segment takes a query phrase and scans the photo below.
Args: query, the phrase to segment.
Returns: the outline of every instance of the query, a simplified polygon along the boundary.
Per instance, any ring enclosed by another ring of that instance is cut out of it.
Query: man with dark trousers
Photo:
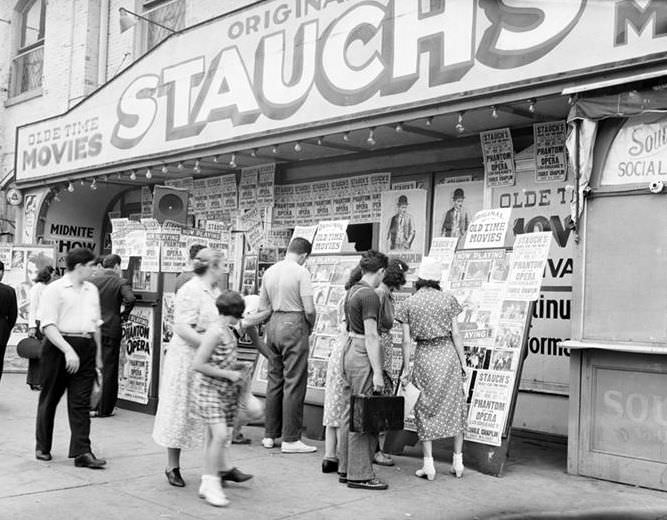
[[[101,397],[97,409],[92,412],[93,416],[100,417],[107,417],[112,415],[117,400],[118,390],[118,380],[119,358],[121,339],[121,321],[127,320],[136,300],[129,282],[121,277],[121,257],[115,254],[110,254],[105,257],[102,264],[103,269],[90,279],[99,291],[101,311],[103,323],[101,329],[102,341],[103,380]]]
[[[56,407],[67,389],[68,418],[71,432],[69,457],[74,459],[74,466],[101,469],[106,464],[105,460],[96,458],[91,450],[89,405],[96,369],[102,370],[101,339],[101,318],[99,294],[97,288],[88,281],[92,273],[95,256],[90,249],[77,248],[68,252],[66,259],[66,272],[64,276],[48,285],[44,290],[39,304],[40,327],[47,339],[42,354],[43,385],[39,398],[36,425],[36,459],[44,461],[50,461]]]
[[[0,380],[3,372],[5,350],[13,328],[16,322],[18,313],[16,293],[14,289],[6,284],[0,283]],[[0,260],[0,282],[4,275],[4,263]]]
[[[298,237],[293,239],[289,245],[285,259],[268,268],[263,277],[258,316],[242,320],[249,325],[255,324],[270,315],[270,320],[266,329],[268,357],[269,364],[265,418],[265,436],[262,442],[265,448],[274,448],[277,437],[282,437],[281,452],[286,453],[310,453],[316,451],[316,447],[302,443],[303,411],[308,373],[309,336],[314,326],[316,316],[310,272],[303,266],[312,249],[311,243],[306,239]]]

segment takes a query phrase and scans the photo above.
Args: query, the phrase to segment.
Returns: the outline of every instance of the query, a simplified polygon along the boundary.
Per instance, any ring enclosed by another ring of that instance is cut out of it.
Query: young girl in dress
[[[207,424],[204,469],[198,494],[212,505],[220,507],[227,506],[229,502],[222,489],[222,481],[227,480],[238,482],[245,481],[253,477],[231,466],[229,452],[231,432],[238,409],[239,391],[248,373],[236,363],[237,341],[231,329],[242,317],[245,306],[242,296],[234,291],[223,291],[216,300],[216,306],[220,315],[218,321],[210,326],[204,336],[193,360],[193,368],[196,372],[193,392],[197,412]]]

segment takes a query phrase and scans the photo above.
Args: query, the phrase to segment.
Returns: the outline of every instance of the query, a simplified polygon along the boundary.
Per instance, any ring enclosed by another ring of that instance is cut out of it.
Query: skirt
[[[323,425],[326,427],[340,427],[346,403],[343,394],[343,388],[345,383],[342,376],[342,360],[343,354],[348,338],[348,334],[341,334],[338,338],[328,360],[325,388],[325,393],[323,415]]]
[[[441,339],[426,343],[418,343],[415,352],[413,372],[413,383],[422,390],[414,409],[418,438],[423,441],[452,437],[464,432],[467,414],[464,385],[460,362],[451,339]]]

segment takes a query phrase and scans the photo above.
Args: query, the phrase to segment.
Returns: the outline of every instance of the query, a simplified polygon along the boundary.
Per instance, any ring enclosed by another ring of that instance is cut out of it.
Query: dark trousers
[[[102,352],[103,374],[102,391],[99,404],[96,411],[102,416],[110,415],[113,411],[118,397],[118,383],[119,355],[121,340],[120,338],[114,338],[102,336]]]
[[[265,437],[276,438],[282,435],[283,441],[292,442],[300,439],[303,426],[303,408],[308,374],[309,334],[309,327],[304,314],[300,312],[274,312],[267,327],[267,346],[270,351],[266,400],[265,423]]]
[[[30,358],[29,361],[26,382],[31,388],[40,387],[42,383],[41,380],[41,360],[38,358]]]
[[[5,343],[0,342],[0,379],[2,378],[4,363],[4,358],[7,345],[6,341]]]
[[[350,432],[350,408],[352,395],[371,395],[373,390],[373,372],[367,352],[364,338],[349,338],[343,356],[343,369],[342,374],[344,382],[343,391],[345,406],[341,419],[340,434],[340,442],[338,446],[339,472],[346,473],[349,481],[364,481],[376,478],[372,466],[373,457],[378,441],[377,434]]]
[[[36,449],[47,453],[51,452],[55,412],[58,404],[66,389],[67,391],[68,417],[71,433],[69,458],[90,452],[90,420],[89,413],[91,392],[95,375],[95,361],[96,347],[93,339],[65,336],[66,341],[70,344],[78,355],[80,360],[79,370],[73,374],[67,374],[64,354],[50,342],[45,343],[41,359],[42,367],[42,389],[39,397],[36,426]]]

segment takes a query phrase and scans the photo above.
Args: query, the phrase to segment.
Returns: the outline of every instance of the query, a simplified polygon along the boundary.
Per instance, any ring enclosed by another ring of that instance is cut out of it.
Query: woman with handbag
[[[393,348],[393,340],[391,334],[394,322],[394,302],[392,294],[400,289],[406,282],[405,274],[410,266],[398,258],[390,259],[381,284],[376,290],[380,301],[380,318],[378,324],[380,343],[383,359],[383,371],[385,379],[385,395],[394,395],[394,390],[398,382],[392,380]],[[379,435],[378,448],[374,456],[374,462],[379,465],[388,466],[394,466],[393,458],[384,452],[384,445],[386,438],[386,433],[382,431]]]
[[[218,320],[218,310],[216,306],[216,298],[221,294],[216,285],[224,272],[224,258],[221,252],[208,248],[199,251],[193,261],[194,276],[177,291],[174,303],[174,335],[165,354],[160,381],[158,409],[154,420],[153,437],[154,441],[167,449],[167,465],[165,472],[169,485],[184,487],[185,483],[180,472],[180,454],[182,450],[202,445],[204,429],[202,421],[194,412],[193,407],[192,389],[194,378],[192,363],[195,354],[209,325]]]
[[[423,445],[423,467],[415,472],[418,477],[434,480],[436,474],[432,454],[432,441],[436,439],[455,437],[453,463],[450,472],[461,478],[464,469],[462,459],[463,435],[466,418],[466,405],[463,385],[466,374],[462,340],[456,319],[463,309],[451,293],[441,291],[439,283],[443,272],[441,263],[434,258],[424,256],[415,283],[416,292],[397,309],[396,319],[403,324],[403,353],[405,370],[401,380],[404,385],[411,381],[421,392],[414,409],[418,436]],[[414,365],[410,375],[410,338],[416,342]]]
[[[39,270],[34,280],[34,284],[30,289],[28,297],[29,302],[28,311],[28,335],[40,341],[43,341],[43,336],[39,329],[39,319],[37,315],[37,311],[42,293],[47,284],[52,281],[54,270],[54,266],[48,265]],[[26,382],[32,390],[41,390],[40,357],[33,357],[29,359],[29,363]]]

